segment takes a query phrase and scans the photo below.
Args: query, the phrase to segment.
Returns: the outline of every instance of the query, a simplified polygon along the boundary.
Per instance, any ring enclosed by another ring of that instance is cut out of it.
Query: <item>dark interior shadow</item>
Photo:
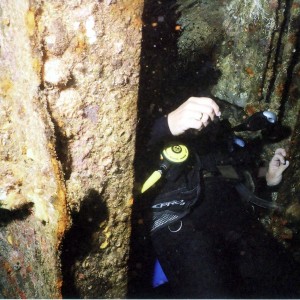
[[[149,156],[144,146],[148,139],[149,135],[148,129],[155,117],[163,113],[162,110],[167,109],[166,99],[164,99],[165,91],[169,85],[170,78],[170,67],[177,59],[177,48],[176,44],[179,33],[174,30],[178,16],[176,13],[176,1],[156,1],[146,0],[144,3],[143,19],[142,44],[140,65],[141,65],[139,88],[138,113],[139,122],[137,132],[135,167],[135,179],[140,178],[142,182],[146,173],[150,171],[151,166],[145,162],[153,160]],[[153,289],[151,285],[152,274],[155,256],[152,250],[149,227],[143,220],[143,212],[142,208],[143,204],[140,200],[137,192],[133,206],[132,217],[132,227],[130,251],[128,281],[128,298],[161,298],[162,294]],[[136,189],[138,189],[140,182],[136,182]],[[159,17],[163,19],[163,22],[158,22]]]
[[[62,167],[65,181],[66,180],[70,179],[71,174],[72,158],[69,149],[69,143],[68,139],[65,134],[61,129],[59,125],[58,126],[58,122],[50,113],[51,120],[54,125],[54,129],[56,138],[55,150],[60,162],[62,162]],[[51,112],[51,109],[48,102],[48,111]]]
[[[93,244],[93,239],[92,237],[95,232],[99,231],[99,225],[108,218],[108,210],[99,193],[95,190],[91,189],[84,198],[78,213],[75,213],[72,217],[72,226],[66,234],[63,243],[61,256],[63,280],[62,292],[63,298],[80,298],[75,285],[75,262],[82,262],[86,256],[94,251],[98,250],[99,244]]]
[[[16,220],[23,220],[27,218],[32,212],[31,210],[34,204],[32,203],[27,203],[18,208],[13,210],[9,210],[1,208],[0,209],[0,225],[1,227],[6,226],[12,222]]]
[[[158,160],[159,154],[147,151],[145,146],[149,137],[149,131],[154,120],[175,108],[188,98],[192,96],[210,96],[210,89],[217,81],[221,74],[215,67],[214,57],[213,53],[200,55],[192,62],[180,58],[178,54],[177,42],[181,32],[175,29],[180,16],[177,10],[176,1],[156,1],[146,0],[144,4],[141,59],[141,66],[139,87],[138,116],[139,121],[137,131],[135,164],[136,190],[138,190],[147,175],[155,167],[153,162]],[[167,285],[159,288],[153,289],[151,285],[155,256],[152,250],[149,228],[143,217],[143,205],[140,201],[137,191],[132,213],[132,230],[129,266],[128,298],[168,298],[169,294]]]

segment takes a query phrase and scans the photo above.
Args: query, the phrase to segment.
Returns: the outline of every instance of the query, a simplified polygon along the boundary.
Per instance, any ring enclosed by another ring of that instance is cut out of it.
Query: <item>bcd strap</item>
[[[201,163],[205,166],[210,170],[203,170],[203,178],[219,178],[226,181],[232,183],[235,188],[244,201],[252,203],[260,207],[270,209],[282,210],[282,207],[270,201],[261,198],[257,196],[243,183],[243,179],[232,165],[213,165],[213,162],[217,161],[210,155],[208,163]]]
[[[235,185],[235,187],[238,192],[245,201],[250,202],[260,207],[264,208],[273,209],[282,210],[282,207],[274,203],[258,197],[243,184],[241,183],[239,183]]]

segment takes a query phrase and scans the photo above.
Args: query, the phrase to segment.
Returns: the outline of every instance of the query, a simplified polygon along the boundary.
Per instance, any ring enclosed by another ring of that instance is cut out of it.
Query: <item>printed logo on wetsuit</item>
[[[152,208],[160,209],[166,207],[168,207],[176,205],[181,205],[179,206],[185,205],[186,202],[183,200],[172,200],[174,201],[160,203],[153,205]]]

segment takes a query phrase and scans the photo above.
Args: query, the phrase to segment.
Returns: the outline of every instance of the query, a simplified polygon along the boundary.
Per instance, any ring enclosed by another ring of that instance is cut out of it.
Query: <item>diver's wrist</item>
[[[268,186],[275,186],[279,184],[281,182],[282,178],[282,174],[281,174],[278,176],[273,175],[268,172],[267,171],[266,177],[266,181]]]

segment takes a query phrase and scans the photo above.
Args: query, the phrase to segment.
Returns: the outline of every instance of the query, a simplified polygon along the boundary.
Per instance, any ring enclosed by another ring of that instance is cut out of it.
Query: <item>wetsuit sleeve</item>
[[[262,198],[271,201],[272,199],[272,194],[278,192],[280,187],[282,183],[281,182],[277,185],[273,186],[268,186],[265,178],[259,178],[257,181],[257,195]]]
[[[172,137],[172,135],[168,125],[167,117],[165,116],[164,116],[157,119],[152,127],[150,134],[150,138],[148,144],[149,147],[153,147],[155,145],[159,144],[164,141]]]

